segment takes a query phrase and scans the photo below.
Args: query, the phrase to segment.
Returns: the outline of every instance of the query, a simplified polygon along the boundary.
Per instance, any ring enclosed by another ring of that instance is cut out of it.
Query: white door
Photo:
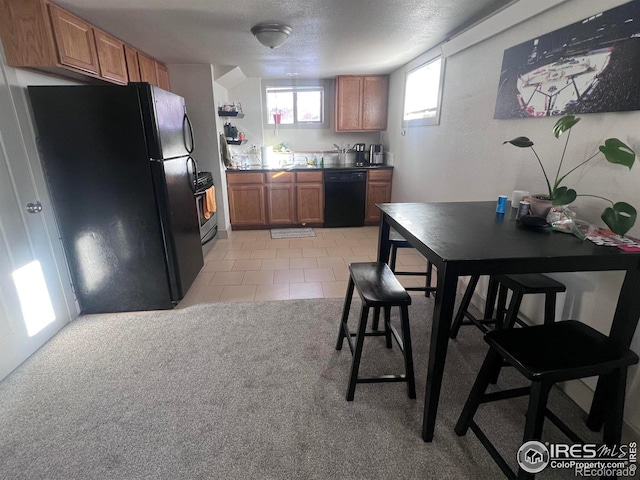
[[[15,70],[5,64],[3,53],[0,49],[0,380],[7,375],[34,352],[77,314],[64,259],[36,150],[24,89]]]

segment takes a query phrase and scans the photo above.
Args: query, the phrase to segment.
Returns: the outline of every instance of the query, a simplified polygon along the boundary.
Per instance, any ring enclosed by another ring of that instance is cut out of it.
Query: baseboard
[[[571,399],[585,412],[589,411],[593,398],[594,388],[582,380],[568,382],[562,382],[557,385],[567,394],[567,396]],[[628,443],[634,441],[640,444],[640,432],[627,422],[623,420],[622,437],[622,443]],[[477,288],[471,300],[471,305],[480,312],[484,311],[484,305],[487,297],[482,294],[482,289]],[[463,295],[468,283],[468,277],[462,277],[458,285],[458,294]],[[525,315],[518,316],[527,323],[534,323]]]

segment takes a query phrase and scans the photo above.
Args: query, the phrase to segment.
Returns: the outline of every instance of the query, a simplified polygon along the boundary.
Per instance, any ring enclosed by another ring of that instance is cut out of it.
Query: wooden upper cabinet
[[[152,58],[138,52],[118,39],[99,29],[82,19],[46,0],[0,0],[0,37],[8,65],[20,68],[32,68],[49,73],[66,76],[86,82],[88,77],[93,77],[113,83],[125,84],[129,81],[145,81],[169,90],[169,78],[167,68]]]
[[[128,81],[127,67],[125,58],[124,43],[116,38],[98,29],[94,29],[95,38],[101,77],[119,84],[126,84]]]
[[[156,61],[156,74],[158,85],[161,88],[165,90],[170,91],[170,86],[169,75],[168,70],[166,66]]]
[[[52,24],[57,46],[60,63],[66,66],[96,75],[99,75],[99,67],[93,28],[90,24],[70,13],[53,4],[49,4]]]
[[[363,81],[362,77],[352,76],[345,76],[343,77],[337,77],[336,94],[336,131],[346,131],[361,130],[362,126],[362,90]]]
[[[150,84],[158,86],[158,80],[156,68],[156,61],[152,58],[146,55],[141,52],[138,52],[138,60],[139,64],[141,81],[150,83]]]
[[[380,76],[340,76],[336,78],[335,130],[339,132],[354,131],[375,131],[386,130],[387,124],[388,84],[388,76],[382,75]]]
[[[46,4],[40,0],[0,0],[0,34],[8,65],[15,67],[49,67],[57,65],[58,61],[52,29]]]
[[[125,54],[127,69],[128,77],[130,82],[139,82],[141,81],[139,64],[138,59],[138,53],[136,49],[128,45],[124,45]]]
[[[388,87],[388,76],[365,76],[363,79],[362,119],[362,126],[363,130],[386,130],[387,126]]]

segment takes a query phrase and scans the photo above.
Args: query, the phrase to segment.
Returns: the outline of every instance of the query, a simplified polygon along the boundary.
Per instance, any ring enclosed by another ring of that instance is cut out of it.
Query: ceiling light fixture
[[[260,43],[272,49],[277,48],[285,42],[292,31],[292,28],[286,25],[282,25],[274,23],[267,23],[263,24],[258,24],[251,29],[251,33],[257,38]]]

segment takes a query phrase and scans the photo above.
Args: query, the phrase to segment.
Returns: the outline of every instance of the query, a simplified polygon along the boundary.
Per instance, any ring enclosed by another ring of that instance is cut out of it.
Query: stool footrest
[[[409,271],[394,271],[394,274],[397,275],[416,276],[427,276],[427,272],[423,272],[419,271],[415,272]]]
[[[499,391],[485,394],[481,397],[480,403],[485,403],[502,400],[520,397],[521,396],[529,395],[531,390],[531,386]]]
[[[472,420],[469,426],[476,436],[486,449],[505,475],[510,480],[517,480],[517,475],[509,466],[484,433],[476,423]]]
[[[400,375],[384,375],[376,377],[358,377],[356,381],[358,383],[376,383],[399,382],[406,382],[407,380],[406,375],[402,374]]]
[[[480,329],[483,333],[487,333],[489,330],[485,325],[496,325],[500,322],[496,319],[479,319],[465,311],[464,316],[469,320],[465,321],[464,320],[459,324],[464,325],[474,325]]]
[[[431,292],[435,292],[437,288],[433,287],[405,287],[405,290],[410,291],[418,291]]]
[[[385,332],[383,331],[370,331],[372,332],[367,332],[363,335],[368,336],[385,336]],[[349,335],[352,337],[356,337],[358,333],[350,332],[349,331]]]
[[[547,408],[545,408],[545,416],[563,433],[571,440],[575,443],[585,444],[583,443],[587,443],[582,439],[572,430],[558,417],[552,412]]]

